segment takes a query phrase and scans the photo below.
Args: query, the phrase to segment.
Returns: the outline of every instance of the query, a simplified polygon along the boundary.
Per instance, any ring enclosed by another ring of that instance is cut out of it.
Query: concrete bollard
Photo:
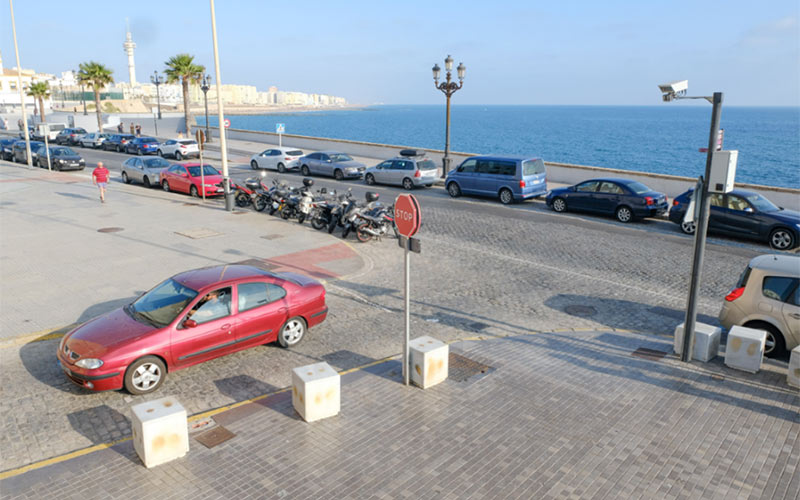
[[[409,344],[410,354],[410,369],[411,381],[422,388],[426,389],[447,379],[448,375],[449,349],[448,345],[438,340],[428,336],[424,336],[412,340]]]
[[[760,370],[763,358],[766,336],[766,332],[762,330],[758,330],[740,326],[734,326],[729,330],[725,354],[725,364],[730,367],[744,371],[755,373]]]
[[[295,368],[292,372],[292,400],[294,408],[307,423],[337,415],[340,411],[341,387],[340,375],[329,365],[324,362]]]
[[[189,451],[187,416],[186,411],[174,397],[167,397],[161,399],[135,405],[131,407],[132,418],[131,418],[134,448],[147,469],[184,456]]]
[[[704,362],[707,362],[717,356],[719,349],[722,331],[720,327],[716,327],[696,321],[691,358]],[[674,352],[679,355],[682,353],[683,342],[684,338],[684,323],[680,323],[676,328],[674,334]]]
[[[788,385],[798,388],[800,388],[800,346],[797,346],[791,351],[789,363],[787,371],[787,381]]]

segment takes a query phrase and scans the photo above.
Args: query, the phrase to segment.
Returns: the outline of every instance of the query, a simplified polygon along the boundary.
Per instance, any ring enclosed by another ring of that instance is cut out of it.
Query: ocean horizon
[[[451,110],[450,150],[464,153],[537,156],[549,161],[698,178],[704,172],[706,155],[697,150],[707,146],[712,106],[671,104],[660,106],[591,105],[452,105]],[[337,110],[303,111],[229,116],[232,128],[274,132],[276,123],[284,123],[288,134],[351,140],[430,149],[445,149],[445,105],[381,105]],[[751,107],[722,105],[721,126],[724,131],[724,150],[739,150],[736,180],[740,182],[800,189],[800,107]],[[216,126],[216,116],[210,116],[209,123]],[[203,116],[197,116],[198,123],[204,123]]]

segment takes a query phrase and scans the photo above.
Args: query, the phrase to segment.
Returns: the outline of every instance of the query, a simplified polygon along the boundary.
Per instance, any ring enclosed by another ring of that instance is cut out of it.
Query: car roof
[[[800,256],[781,254],[767,254],[758,256],[752,259],[749,264],[750,268],[771,272],[777,272],[786,275],[792,275],[800,277]]]
[[[497,160],[524,161],[529,160],[536,160],[541,159],[540,157],[532,156],[508,155],[510,156],[488,155],[484,155],[480,156],[473,156],[466,159]]]
[[[613,182],[626,185],[631,184],[629,183],[640,182],[631,179],[621,178],[617,178],[609,177],[607,178],[597,178],[589,179],[585,181],[581,181],[579,184],[585,182],[595,181],[604,182]]]
[[[317,153],[332,154],[347,154],[340,151],[332,150],[325,150],[323,151],[317,151]]]
[[[260,278],[267,277],[281,279],[287,281],[286,277],[280,276],[254,266],[239,264],[231,264],[202,268],[184,272],[177,275],[173,276],[174,280],[194,290],[201,290],[209,286],[219,283],[224,283],[236,280],[252,278]]]

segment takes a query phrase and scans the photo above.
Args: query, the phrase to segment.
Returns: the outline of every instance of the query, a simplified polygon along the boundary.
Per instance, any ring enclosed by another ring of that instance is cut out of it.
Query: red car
[[[85,323],[66,334],[58,346],[57,357],[67,377],[79,386],[95,391],[116,390],[123,387],[133,394],[145,394],[155,391],[164,381],[168,372],[178,370],[234,352],[275,341],[287,348],[295,346],[303,339],[307,330],[325,320],[327,313],[324,287],[314,279],[295,273],[272,273],[248,265],[225,265],[187,271],[164,281],[129,304]]]
[[[174,191],[188,193],[195,197],[201,196],[203,187],[201,186],[204,180],[205,196],[223,195],[224,191],[222,187],[218,186],[223,180],[221,173],[212,166],[207,164],[203,165],[203,169],[202,173],[205,178],[201,177],[201,165],[198,163],[188,163],[184,164],[175,164],[164,170],[160,174],[160,183],[164,191]]]

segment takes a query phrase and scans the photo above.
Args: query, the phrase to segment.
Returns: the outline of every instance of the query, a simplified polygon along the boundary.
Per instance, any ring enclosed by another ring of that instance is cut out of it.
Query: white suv
[[[170,139],[160,145],[158,151],[158,155],[163,157],[172,156],[179,161],[184,158],[193,157],[199,157],[200,152],[196,141],[192,139]]]
[[[719,317],[720,323],[728,329],[736,325],[767,331],[765,355],[772,357],[778,356],[800,344],[800,256],[780,254],[755,256],[743,272],[734,288],[725,298]]]

